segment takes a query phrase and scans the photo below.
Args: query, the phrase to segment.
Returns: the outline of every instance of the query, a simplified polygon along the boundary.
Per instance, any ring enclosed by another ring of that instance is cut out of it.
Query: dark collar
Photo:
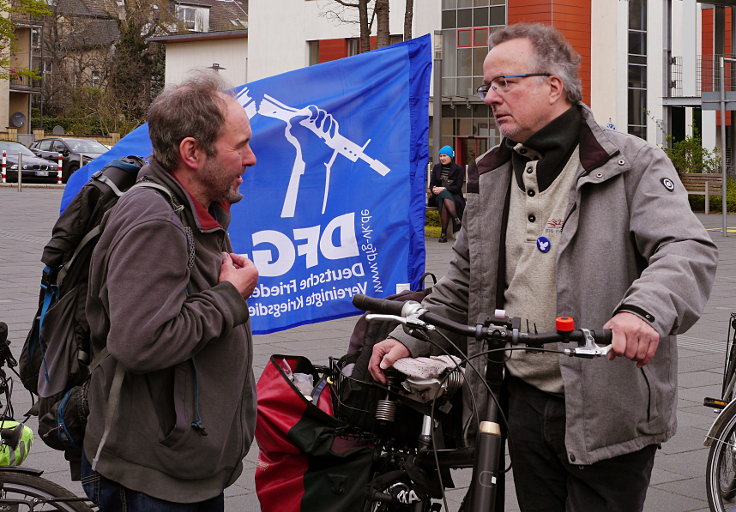
[[[610,158],[619,153],[619,149],[605,134],[603,129],[596,124],[591,112],[583,103],[577,103],[577,109],[581,116],[578,135],[580,150],[580,160],[585,174],[605,164]],[[508,143],[504,141],[470,164],[468,168],[468,178],[467,182],[468,192],[478,192],[478,182],[479,176],[500,168],[510,161],[514,152],[513,145]]]
[[[522,175],[525,164],[532,159],[540,158],[536,168],[539,190],[543,191],[550,186],[562,171],[579,141],[580,127],[582,116],[577,106],[573,106],[530,137],[526,142],[520,145],[506,138],[504,143],[512,148],[512,163],[517,184],[523,189],[523,180]]]

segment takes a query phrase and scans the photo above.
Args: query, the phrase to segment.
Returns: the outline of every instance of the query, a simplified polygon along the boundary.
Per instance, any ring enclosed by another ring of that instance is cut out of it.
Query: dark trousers
[[[93,471],[87,459],[83,455],[81,470],[83,488],[89,499],[98,504],[100,512],[224,512],[224,494],[222,493],[214,498],[196,503],[177,503],[158,499],[147,494],[129,489]]]
[[[584,466],[575,465],[568,462],[564,440],[565,430],[565,399],[541,391],[512,376],[508,381],[510,449],[514,479],[518,501],[522,512],[636,512],[642,510],[653,466],[656,445],[650,445],[638,451]]]

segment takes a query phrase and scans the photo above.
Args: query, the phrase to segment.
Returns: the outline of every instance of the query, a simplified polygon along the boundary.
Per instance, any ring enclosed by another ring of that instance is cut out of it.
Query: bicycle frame
[[[367,314],[366,319],[399,321],[407,333],[416,337],[427,339],[427,333],[439,327],[451,332],[489,342],[501,351],[506,344],[526,345],[528,349],[539,349],[546,343],[563,343],[576,342],[579,346],[560,350],[562,354],[586,358],[603,357],[608,355],[612,335],[611,331],[596,332],[588,329],[575,330],[571,318],[558,319],[557,332],[540,334],[522,333],[520,329],[521,321],[517,318],[510,319],[501,311],[497,311],[494,316],[474,326],[460,324],[431,313],[416,302],[411,301],[401,302],[378,299],[357,294],[353,299],[353,304],[364,310],[376,311],[384,314]],[[496,497],[499,473],[502,466],[503,440],[497,417],[499,413],[497,403],[491,398],[488,405],[487,419],[479,423],[479,431],[475,441],[473,475],[467,505],[463,510],[470,512],[494,512],[496,508]],[[489,380],[491,364],[487,364],[486,382]],[[417,505],[414,510],[421,511],[421,505]],[[597,339],[607,346],[597,344]],[[439,464],[437,468],[450,467]],[[430,430],[421,435],[432,434]]]

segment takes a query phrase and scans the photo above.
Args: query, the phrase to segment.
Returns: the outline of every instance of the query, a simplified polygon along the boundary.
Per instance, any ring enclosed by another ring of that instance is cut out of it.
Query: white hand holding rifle
[[[301,145],[291,132],[292,120],[298,117],[304,117],[298,123],[322,139],[334,152],[326,164],[326,175],[322,209],[323,214],[326,209],[326,205],[329,194],[329,187],[331,168],[338,153],[355,163],[359,158],[384,177],[390,170],[385,164],[367,155],[364,150],[370,142],[370,138],[362,147],[339,133],[339,123],[329,114],[313,105],[301,109],[297,109],[284,104],[269,95],[264,94],[259,106],[250,96],[248,89],[244,88],[236,97],[245,110],[249,117],[253,117],[256,113],[284,121],[286,125],[285,137],[296,148],[296,157],[289,182],[281,216],[282,218],[293,217],[295,213],[296,204],[301,176],[306,171],[306,165],[302,157]]]

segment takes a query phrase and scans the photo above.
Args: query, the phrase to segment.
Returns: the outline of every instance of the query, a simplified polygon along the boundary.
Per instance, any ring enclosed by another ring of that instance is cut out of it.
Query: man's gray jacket
[[[571,464],[590,464],[668,440],[676,431],[677,356],[676,335],[693,326],[707,302],[717,265],[717,249],[688,205],[687,194],[665,152],[641,139],[604,128],[595,123],[591,112],[581,103],[583,117],[579,141],[580,166],[570,195],[561,236],[557,265],[557,314],[574,317],[577,326],[598,329],[623,305],[648,321],[662,337],[656,355],[649,364],[638,370],[631,360],[560,358],[566,405],[566,446]],[[511,152],[503,143],[477,159],[468,169],[467,207],[462,229],[454,245],[450,269],[423,302],[428,309],[462,323],[475,323],[480,314],[491,315],[496,307],[496,294],[504,201],[512,179]],[[402,341],[414,356],[428,353],[428,344],[409,337],[399,328],[390,335]],[[465,372],[483,418],[487,394],[474,372]],[[472,356],[483,349],[474,339],[454,339]],[[483,375],[486,367],[478,364]]]

